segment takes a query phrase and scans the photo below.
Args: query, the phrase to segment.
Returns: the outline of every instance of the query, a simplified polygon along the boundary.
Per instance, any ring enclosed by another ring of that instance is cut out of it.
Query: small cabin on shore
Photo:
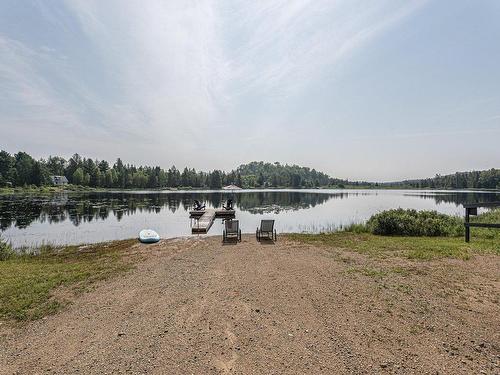
[[[57,186],[66,185],[68,184],[68,179],[64,176],[57,176],[53,175],[55,176],[50,176],[50,177],[52,184]]]

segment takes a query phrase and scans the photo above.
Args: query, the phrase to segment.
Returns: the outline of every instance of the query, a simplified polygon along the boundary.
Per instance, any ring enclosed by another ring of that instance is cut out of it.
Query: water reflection
[[[196,199],[210,207],[219,208],[228,198],[232,199],[237,210],[257,215],[268,214],[276,214],[313,208],[332,199],[346,199],[354,197],[383,194],[393,194],[432,200],[437,204],[446,203],[453,203],[458,206],[466,202],[486,202],[500,200],[500,195],[495,193],[450,191],[442,192],[432,192],[410,191],[406,192],[370,191],[327,191],[321,190],[305,191],[247,191],[234,193],[228,192],[157,192],[148,193],[118,192],[62,193],[46,196],[22,195],[0,196],[0,228],[3,232],[11,226],[21,229],[27,228],[35,222],[53,224],[69,221],[75,226],[96,221],[106,221],[111,214],[119,221],[125,216],[133,215],[138,213],[159,214],[163,209],[175,213],[179,210],[188,211],[192,208],[193,200]]]
[[[455,191],[439,191],[435,192],[413,192],[405,194],[407,196],[411,196],[418,197],[423,199],[427,199],[434,200],[436,204],[447,203],[453,203],[458,206],[462,205],[465,203],[479,203],[499,201],[500,197],[500,194],[495,192],[477,192]]]

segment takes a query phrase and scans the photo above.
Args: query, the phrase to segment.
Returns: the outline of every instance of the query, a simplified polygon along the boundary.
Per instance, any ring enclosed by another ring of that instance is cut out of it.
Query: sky
[[[354,180],[387,181],[426,177],[458,171],[500,168],[500,0],[379,1],[333,0],[197,1],[67,0],[1,0],[0,5],[0,148],[12,153],[23,150],[37,158],[58,155],[68,157],[75,153],[112,162],[117,158],[136,164],[231,170],[241,164],[256,160],[305,165],[336,177]]]

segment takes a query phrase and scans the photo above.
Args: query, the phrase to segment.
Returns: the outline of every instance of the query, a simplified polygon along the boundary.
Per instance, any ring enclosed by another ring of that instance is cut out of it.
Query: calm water
[[[274,190],[258,191],[252,190],[233,192],[123,192],[62,193],[51,195],[22,195],[0,196],[0,228],[3,237],[12,242],[15,247],[35,245],[40,243],[69,244],[87,243],[136,237],[141,229],[152,228],[164,238],[191,235],[191,225],[195,223],[188,218],[193,199],[198,199],[209,207],[220,207],[228,198],[233,199],[236,211],[243,232],[254,232],[262,218],[272,218],[276,220],[278,232],[316,232],[355,222],[362,222],[375,213],[390,208],[430,209],[449,214],[463,215],[462,204],[466,202],[483,202],[500,200],[500,192],[381,190]],[[212,235],[222,233],[222,221],[217,219],[208,234]]]

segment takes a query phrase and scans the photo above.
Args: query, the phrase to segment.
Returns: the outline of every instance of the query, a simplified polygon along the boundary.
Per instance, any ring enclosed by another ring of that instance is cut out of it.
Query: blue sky
[[[78,154],[111,161],[119,156],[127,162],[205,169],[231,169],[244,162],[260,160],[307,165],[337,177],[383,181],[430,176],[464,170],[500,167],[500,1],[334,1],[278,0],[256,1],[94,1],[88,0],[52,1],[4,0],[0,2],[0,148],[12,152],[24,150],[38,157]]]

